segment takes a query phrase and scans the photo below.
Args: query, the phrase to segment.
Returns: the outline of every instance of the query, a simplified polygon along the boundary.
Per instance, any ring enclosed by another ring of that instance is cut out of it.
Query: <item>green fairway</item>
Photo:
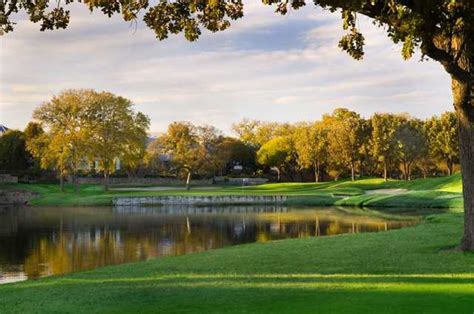
[[[31,190],[39,193],[39,197],[31,201],[32,205],[110,205],[114,196],[182,195],[286,195],[291,196],[288,203],[294,205],[307,205],[311,206],[334,205],[389,207],[437,207],[441,208],[462,207],[461,178],[459,174],[453,176],[405,181],[391,180],[386,182],[381,179],[363,179],[352,182],[347,180],[337,182],[307,183],[285,183],[243,187],[229,186],[194,187],[188,192],[182,187],[172,186],[164,190],[152,190],[146,185],[141,192],[137,186],[128,191],[120,190],[104,192],[102,187],[98,185],[82,185],[79,193],[75,193],[72,186],[67,186],[66,192],[60,192],[59,186],[47,184],[21,184],[8,186]],[[393,193],[380,192],[376,191],[388,189],[398,189]]]
[[[55,312],[59,313],[174,312],[230,313],[237,312],[253,312],[306,313],[323,312],[359,313],[472,313],[474,309],[474,254],[461,252],[454,249],[461,237],[462,217],[458,212],[428,217],[425,223],[415,227],[385,232],[317,238],[296,239],[244,245],[200,253],[104,268],[60,277],[54,277],[0,286],[0,313]]]
[[[49,312],[87,313],[94,312],[200,312],[204,313],[261,312],[300,313],[304,312],[383,313],[472,313],[474,309],[474,254],[456,251],[462,232],[462,208],[445,210],[449,213],[427,216],[422,224],[413,227],[385,232],[298,239],[249,244],[176,257],[168,257],[139,263],[101,268],[91,271],[0,286],[0,313]],[[380,179],[318,183],[285,183],[246,187],[195,187],[190,191],[178,188],[152,191],[148,190],[115,191],[105,192],[97,185],[82,185],[80,193],[74,193],[70,185],[64,194],[55,185],[25,184],[9,186],[9,188],[25,188],[39,193],[33,205],[109,205],[113,196],[126,195],[238,195],[290,195],[289,203],[306,205],[325,204],[424,207],[458,207],[462,205],[460,175],[449,177],[385,182]],[[382,214],[391,214],[388,207]]]

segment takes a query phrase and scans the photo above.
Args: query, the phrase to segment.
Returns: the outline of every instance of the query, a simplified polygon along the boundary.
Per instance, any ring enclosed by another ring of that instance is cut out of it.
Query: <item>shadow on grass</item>
[[[53,311],[76,312],[189,312],[215,313],[230,312],[334,312],[355,313],[359,312],[394,313],[415,313],[426,312],[433,313],[462,312],[471,313],[474,307],[474,274],[448,274],[368,275],[346,274],[323,275],[317,274],[281,274],[277,275],[255,274],[244,275],[226,274],[181,274],[165,276],[98,279],[91,276],[75,276],[54,281],[45,280],[16,286],[4,293],[0,288],[0,312],[49,312]]]

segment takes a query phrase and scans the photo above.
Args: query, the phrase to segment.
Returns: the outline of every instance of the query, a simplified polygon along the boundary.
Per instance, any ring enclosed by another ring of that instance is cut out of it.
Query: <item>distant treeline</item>
[[[107,179],[111,175],[135,177],[170,177],[186,179],[187,183],[193,178],[210,178],[230,176],[243,176],[266,177],[275,181],[335,180],[346,177],[354,179],[364,176],[377,176],[410,180],[411,178],[453,173],[457,167],[459,159],[457,120],[455,114],[450,112],[424,120],[417,119],[405,114],[376,113],[366,120],[355,112],[341,108],[323,116],[320,121],[296,123],[265,122],[245,119],[233,125],[236,137],[227,136],[213,126],[196,126],[188,122],[175,122],[169,125],[165,133],[151,141],[145,136],[150,122],[141,112],[135,113],[129,100],[104,92],[100,93],[90,90],[68,90],[38,107],[25,131],[9,130],[0,137],[0,172],[39,177],[54,173],[58,178],[102,175]]]
[[[386,179],[391,177],[409,180],[414,176],[423,177],[445,173],[452,174],[459,161],[459,152],[457,134],[457,122],[455,114],[450,112],[424,120],[417,119],[405,114],[376,113],[367,120],[355,112],[342,108],[324,116],[320,121],[291,124],[287,123],[265,122],[246,119],[232,126],[238,138],[223,136],[220,131],[211,126],[195,126],[187,122],[175,122],[170,125],[167,132],[158,138],[147,149],[147,160],[150,170],[159,169],[158,172],[177,175],[183,170],[189,177],[193,174],[202,176],[242,174],[263,176],[275,174],[275,180],[279,181],[283,178],[288,181],[313,180],[317,181],[350,177],[354,180],[360,176],[382,176]]]

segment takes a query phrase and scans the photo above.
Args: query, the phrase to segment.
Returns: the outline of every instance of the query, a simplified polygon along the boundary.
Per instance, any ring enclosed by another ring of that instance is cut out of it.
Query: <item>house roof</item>
[[[5,125],[0,124],[0,133],[4,133],[10,129],[4,126]]]

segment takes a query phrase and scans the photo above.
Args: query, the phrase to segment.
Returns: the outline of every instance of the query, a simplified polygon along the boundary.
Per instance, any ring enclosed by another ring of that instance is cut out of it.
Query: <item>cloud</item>
[[[416,57],[408,62],[402,60],[399,53],[400,47],[391,43],[383,30],[372,25],[369,19],[360,19],[360,25],[367,42],[365,59],[359,63],[337,48],[337,42],[343,33],[339,16],[310,6],[284,17],[276,15],[272,8],[253,1],[247,1],[245,18],[234,22],[231,28],[223,33],[210,34],[206,31],[198,42],[188,43],[179,35],[162,42],[156,40],[151,30],[141,23],[134,28],[117,16],[110,19],[99,13],[90,14],[81,4],[73,7],[71,26],[66,31],[38,32],[38,25],[19,20],[15,32],[2,37],[0,53],[0,122],[8,126],[21,128],[25,126],[36,106],[66,88],[91,88],[110,91],[129,98],[137,104],[137,109],[147,113],[152,119],[151,132],[161,132],[173,120],[188,120],[198,123],[212,124],[226,131],[230,130],[231,124],[245,117],[267,120],[290,121],[317,119],[324,113],[342,106],[361,112],[365,116],[377,111],[409,112],[421,118],[450,109],[449,78],[436,62],[418,62]]]
[[[299,101],[299,99],[301,99],[296,96],[280,96],[282,97],[278,97],[274,99],[273,98],[273,103],[277,104],[278,105],[286,105],[294,103]]]

